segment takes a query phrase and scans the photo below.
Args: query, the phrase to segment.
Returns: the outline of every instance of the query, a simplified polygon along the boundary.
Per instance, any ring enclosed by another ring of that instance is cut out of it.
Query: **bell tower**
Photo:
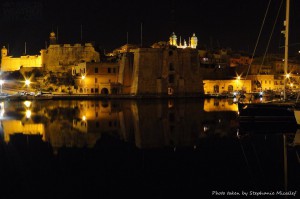
[[[169,39],[171,39],[169,41],[170,45],[177,46],[177,37],[174,32],[173,32]]]
[[[7,56],[8,52],[8,51],[5,47],[4,45],[3,48],[1,50],[1,56],[2,58]]]
[[[195,35],[195,33],[193,33],[193,37],[192,35],[190,42],[190,47],[192,48],[196,48],[197,46],[198,39],[197,38]]]

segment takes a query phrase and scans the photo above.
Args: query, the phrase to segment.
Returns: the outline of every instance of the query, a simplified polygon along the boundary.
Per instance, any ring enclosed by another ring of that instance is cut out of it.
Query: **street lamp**
[[[0,82],[0,90],[1,88],[0,92],[2,93],[2,85],[4,84],[4,80],[1,79]]]

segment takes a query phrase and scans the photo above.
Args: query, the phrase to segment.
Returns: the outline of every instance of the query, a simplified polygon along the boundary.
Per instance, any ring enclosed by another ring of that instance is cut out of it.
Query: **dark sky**
[[[39,50],[45,47],[49,39],[50,31],[58,32],[59,43],[75,43],[86,42],[92,41],[97,47],[110,51],[127,43],[127,32],[129,43],[138,44],[142,42],[144,46],[150,45],[158,41],[167,41],[172,32],[186,40],[195,33],[198,38],[198,45],[210,48],[229,48],[253,53],[269,0],[164,0],[155,0],[149,1],[127,0],[119,1],[109,0],[105,1],[99,0],[82,0],[79,4],[75,1],[53,0],[36,1],[32,0],[2,0],[0,14],[0,45],[9,46],[10,54],[17,56],[25,52],[25,41],[27,54],[39,54]],[[291,54],[300,48],[300,4],[298,0],[291,0],[290,38]],[[265,24],[258,47],[257,53],[263,53],[266,49],[281,0],[273,0]],[[279,48],[284,44],[284,37],[280,32],[284,29],[283,23],[285,12],[285,2],[284,0],[274,31],[269,49],[270,52],[281,52],[283,48]]]

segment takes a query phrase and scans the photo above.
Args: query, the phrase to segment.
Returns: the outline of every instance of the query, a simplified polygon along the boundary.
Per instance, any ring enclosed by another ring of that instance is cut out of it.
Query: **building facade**
[[[43,49],[40,51],[40,55],[26,55],[19,57],[8,56],[8,51],[4,46],[1,50],[1,71],[16,71],[22,68],[40,68],[47,71],[57,72],[68,71],[72,65],[75,65],[81,62],[100,62],[100,54],[96,51],[91,43],[79,44],[57,44],[55,34],[54,32],[50,32],[50,44],[47,49]]]

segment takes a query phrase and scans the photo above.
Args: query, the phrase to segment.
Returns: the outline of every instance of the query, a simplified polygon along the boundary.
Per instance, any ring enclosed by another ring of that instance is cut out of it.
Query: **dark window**
[[[173,63],[170,63],[169,66],[169,71],[174,71],[174,67]]]
[[[111,73],[111,68],[108,68],[108,73]]]
[[[170,113],[169,116],[169,120],[170,122],[174,122],[175,120],[175,114],[174,113]]]
[[[98,68],[95,68],[95,73],[98,73]]]
[[[173,51],[169,51],[169,56],[172,56],[173,55]]]
[[[169,83],[172,83],[170,84],[174,83],[174,75],[172,74],[170,75],[169,76]]]

